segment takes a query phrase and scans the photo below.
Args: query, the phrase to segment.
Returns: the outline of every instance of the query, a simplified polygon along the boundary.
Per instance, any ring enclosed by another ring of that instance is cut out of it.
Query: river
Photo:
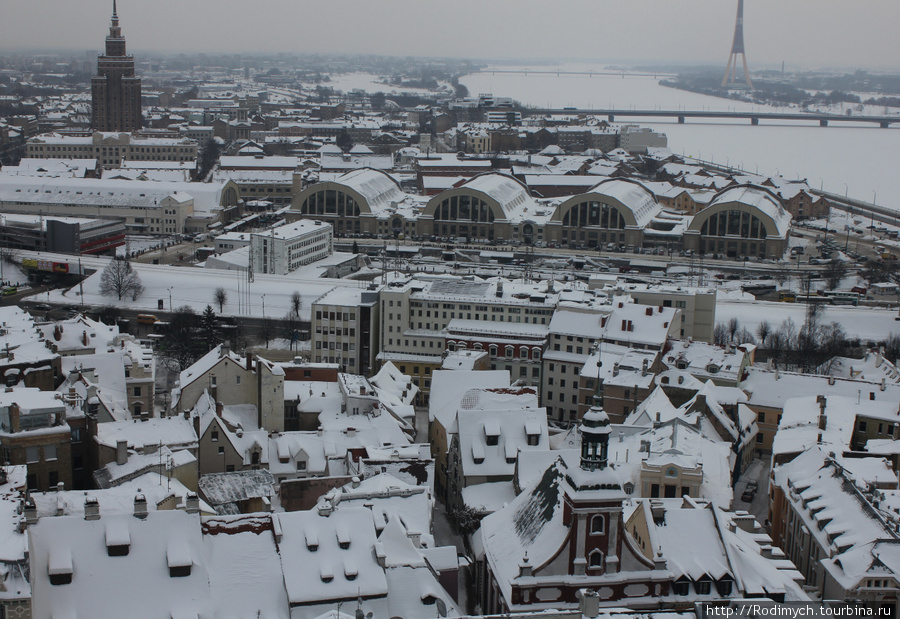
[[[831,123],[828,128],[812,123],[784,122],[751,126],[748,121],[719,122],[695,120],[680,125],[674,119],[670,122],[636,122],[667,134],[669,146],[673,152],[741,167],[749,172],[805,179],[814,187],[895,208],[900,212],[900,176],[897,172],[897,154],[900,150],[900,126],[895,125],[888,129],[852,123]],[[576,75],[536,73],[496,73],[489,69],[460,78],[472,96],[484,93],[513,98],[526,106],[637,109],[680,109],[726,111],[773,111],[778,109],[714,97],[660,86],[658,77],[623,74],[615,75]],[[597,71],[598,66],[566,65],[558,68],[563,71]],[[536,67],[535,71],[554,71],[556,67]],[[519,70],[523,67],[494,67]]]

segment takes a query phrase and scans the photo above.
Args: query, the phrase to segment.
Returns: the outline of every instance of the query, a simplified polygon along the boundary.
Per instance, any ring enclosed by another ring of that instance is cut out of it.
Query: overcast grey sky
[[[728,60],[737,0],[352,0],[313,1],[298,0],[118,0],[119,15],[130,50],[237,52],[365,53],[388,55],[525,58],[586,58],[601,62],[625,59],[648,62],[703,62],[718,65]],[[787,63],[788,68],[817,68],[831,66],[870,68],[900,67],[900,46],[895,32],[900,22],[900,0],[745,0],[745,38],[750,69]],[[101,49],[108,25],[112,0],[7,0],[0,16],[0,50]]]

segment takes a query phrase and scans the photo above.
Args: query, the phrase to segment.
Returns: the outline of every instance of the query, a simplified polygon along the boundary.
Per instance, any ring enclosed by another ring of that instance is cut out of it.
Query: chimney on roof
[[[646,376],[648,372],[648,370],[649,360],[645,358],[642,363],[642,376]]]
[[[421,533],[417,531],[413,530],[407,530],[407,537],[417,549],[422,547],[421,542]]]
[[[216,411],[216,415],[220,418],[221,418],[223,414],[224,404],[220,401],[216,401],[215,406]]]
[[[333,510],[333,506],[329,500],[323,500],[317,507],[318,515],[325,517],[329,517]]]
[[[660,412],[656,412],[655,416],[655,420],[653,424],[654,429],[655,428],[661,426],[661,414]]]
[[[619,363],[617,362],[615,362],[613,368],[613,376],[618,376],[619,372]]]
[[[665,524],[665,520],[666,508],[662,501],[655,500],[651,500],[650,505],[651,512],[653,520],[656,525],[661,525]]]
[[[600,599],[599,594],[594,590],[586,589],[581,592],[580,608],[579,609],[582,616],[591,619],[596,619],[599,615],[599,603]]]
[[[56,491],[59,492],[63,492],[65,487],[64,484],[64,482],[58,482],[56,487]]]
[[[100,516],[99,500],[94,496],[89,496],[85,498],[84,509],[84,520],[98,520]]]
[[[220,358],[223,358],[229,356],[230,352],[230,348],[228,344],[224,343],[220,345]]]
[[[816,400],[819,407],[818,424],[818,429],[821,431],[826,429],[827,423],[827,419],[825,413],[827,402],[827,398],[823,395],[819,395]]]
[[[199,504],[199,498],[197,494],[193,492],[188,492],[185,499],[185,511],[192,514],[199,513],[200,509]]]
[[[246,367],[247,371],[252,371],[252,363],[253,357],[252,353],[248,352],[246,354]]]
[[[134,504],[134,517],[141,519],[145,519],[148,515],[148,505],[147,500],[144,494],[139,493],[135,495]]]
[[[25,522],[26,525],[32,525],[38,522],[38,518],[36,506],[33,498],[29,497],[24,504],[24,510],[23,510]]]
[[[125,465],[128,459],[127,446],[127,440],[117,440],[116,445],[116,464],[120,466]]]
[[[361,482],[358,476],[353,476],[351,480],[351,486],[354,490],[355,489],[359,487]]]

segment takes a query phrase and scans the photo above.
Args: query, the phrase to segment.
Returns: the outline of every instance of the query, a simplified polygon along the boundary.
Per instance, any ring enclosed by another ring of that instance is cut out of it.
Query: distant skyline
[[[120,0],[117,7],[130,52],[177,52],[370,54],[392,56],[516,59],[582,59],[599,64],[621,62],[669,64],[684,63],[725,66],[733,32],[737,0],[565,0],[554,4],[532,0],[455,0],[439,3],[433,0],[338,0],[324,3],[305,0],[258,0],[252,3],[225,0]],[[900,69],[896,28],[900,21],[900,1],[888,0],[745,0],[745,39],[750,70],[785,66],[789,70],[825,68]],[[0,51],[37,53],[58,50],[101,50],[112,10],[112,0],[31,0],[6,6],[0,24]]]

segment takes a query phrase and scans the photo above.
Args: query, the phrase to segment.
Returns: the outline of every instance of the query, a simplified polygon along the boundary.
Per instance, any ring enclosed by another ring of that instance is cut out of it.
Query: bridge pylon
[[[734,35],[731,50],[726,68],[726,71],[721,84],[722,87],[735,86],[738,57],[739,54],[742,60],[744,75],[744,79],[747,88],[752,89],[753,88],[748,69],[745,51],[743,31],[743,0],[738,0],[736,21]]]

